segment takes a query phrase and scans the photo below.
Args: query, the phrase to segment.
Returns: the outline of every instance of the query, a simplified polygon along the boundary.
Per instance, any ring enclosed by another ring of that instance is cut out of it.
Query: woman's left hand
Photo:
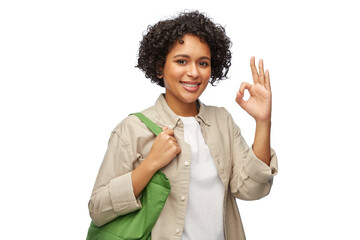
[[[236,97],[236,102],[248,113],[258,122],[270,122],[271,118],[271,101],[272,97],[270,83],[269,71],[267,69],[264,73],[264,67],[263,60],[259,60],[259,74],[255,65],[255,57],[251,57],[250,64],[253,80],[253,85],[249,83],[243,82],[241,85]],[[250,95],[249,99],[247,101],[243,100],[245,88],[249,91]]]

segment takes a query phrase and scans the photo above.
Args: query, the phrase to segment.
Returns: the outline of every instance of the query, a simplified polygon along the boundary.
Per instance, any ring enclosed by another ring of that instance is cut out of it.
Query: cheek
[[[172,66],[167,68],[166,68],[164,72],[164,78],[165,78],[169,81],[176,81],[180,79],[185,73],[184,69],[180,67]]]
[[[211,69],[206,69],[203,73],[203,79],[207,79],[208,82],[211,76]]]
[[[178,67],[174,67],[170,72],[171,76],[177,80],[176,78],[181,78],[184,74],[185,76],[186,72],[184,68]]]

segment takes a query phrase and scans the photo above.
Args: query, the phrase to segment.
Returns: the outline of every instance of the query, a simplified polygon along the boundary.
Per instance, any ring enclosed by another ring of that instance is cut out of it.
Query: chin
[[[198,94],[194,95],[196,94],[191,94],[190,96],[187,94],[181,97],[181,98],[183,102],[188,103],[192,103],[196,101],[200,96],[202,94]]]

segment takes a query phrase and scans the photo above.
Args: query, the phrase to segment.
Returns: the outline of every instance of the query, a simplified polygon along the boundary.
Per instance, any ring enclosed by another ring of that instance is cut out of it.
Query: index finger
[[[174,131],[175,130],[166,128],[164,131],[164,133],[170,136],[174,136]]]

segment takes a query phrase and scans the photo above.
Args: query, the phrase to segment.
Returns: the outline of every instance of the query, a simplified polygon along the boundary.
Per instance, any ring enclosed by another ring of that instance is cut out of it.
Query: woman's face
[[[164,66],[162,70],[166,93],[165,97],[169,106],[174,110],[174,106],[176,109],[186,105],[193,104],[196,106],[196,101],[208,85],[208,82],[211,75],[211,54],[210,49],[207,43],[201,41],[199,37],[192,35],[185,35],[182,39],[183,43],[176,42],[167,55]]]

